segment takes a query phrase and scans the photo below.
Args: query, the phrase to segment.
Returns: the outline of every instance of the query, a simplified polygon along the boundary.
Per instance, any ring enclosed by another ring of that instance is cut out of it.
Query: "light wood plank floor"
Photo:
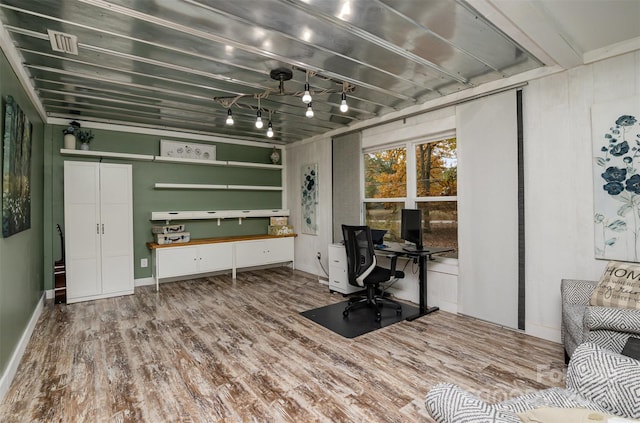
[[[236,282],[228,275],[164,284],[158,294],[153,287],[137,287],[135,295],[63,306],[47,303],[14,380],[0,408],[0,422],[402,422],[430,421],[422,402],[431,385],[444,380],[458,383],[491,402],[542,388],[563,385],[563,348],[558,344],[441,311],[411,322],[401,322],[354,339],[345,339],[301,316],[299,312],[344,300],[341,295],[331,294],[310,275],[284,267],[238,274]]]

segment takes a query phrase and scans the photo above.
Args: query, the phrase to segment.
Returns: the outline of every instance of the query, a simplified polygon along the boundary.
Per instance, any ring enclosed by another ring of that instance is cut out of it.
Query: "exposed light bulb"
[[[307,109],[305,115],[307,116],[305,117],[311,118],[315,115],[314,114],[312,107],[312,103],[308,103]]]
[[[309,91],[309,84],[307,83],[305,83],[304,89],[304,93],[302,97],[302,101],[306,104],[310,103],[312,100],[312,98]]]
[[[349,109],[349,108],[346,101],[346,93],[343,92],[342,94],[342,98],[339,110],[344,113],[348,111]]]
[[[267,135],[270,139],[271,138],[275,135],[274,134],[272,123],[270,120],[268,124]]]
[[[259,109],[257,112],[257,118],[255,124],[255,125],[257,129],[261,129],[263,126],[263,122],[261,118],[261,112]]]
[[[234,123],[233,116],[232,118],[232,113],[231,109],[228,109],[228,115],[226,119],[226,124],[229,125],[233,125]]]

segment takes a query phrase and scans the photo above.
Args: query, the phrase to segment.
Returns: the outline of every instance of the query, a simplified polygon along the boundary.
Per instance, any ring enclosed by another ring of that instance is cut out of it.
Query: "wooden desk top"
[[[266,239],[279,238],[296,237],[298,234],[293,234],[280,236],[263,234],[258,235],[247,235],[237,236],[221,237],[207,238],[193,239],[188,242],[183,243],[163,244],[159,244],[155,242],[146,242],[147,248],[151,250],[160,248],[173,247],[177,247],[194,245],[209,244],[227,242],[242,241]]]

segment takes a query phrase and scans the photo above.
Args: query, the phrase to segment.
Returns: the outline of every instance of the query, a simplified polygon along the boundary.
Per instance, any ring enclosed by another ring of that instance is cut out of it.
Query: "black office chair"
[[[402,314],[402,308],[399,303],[377,294],[381,283],[388,282],[395,278],[404,278],[404,272],[395,270],[397,257],[395,255],[391,256],[391,269],[376,266],[376,258],[370,228],[366,226],[356,226],[342,225],[342,229],[347,256],[348,272],[348,280],[351,285],[362,287],[366,287],[367,294],[365,298],[350,303],[342,313],[346,318],[352,310],[363,307],[371,307],[376,311],[375,320],[379,322],[381,318],[380,307],[386,304],[394,306],[397,314]]]

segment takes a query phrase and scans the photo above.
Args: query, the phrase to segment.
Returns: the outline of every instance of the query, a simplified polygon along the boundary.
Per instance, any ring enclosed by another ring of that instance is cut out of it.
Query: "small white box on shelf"
[[[156,234],[157,244],[162,244],[160,245],[168,244],[185,243],[190,241],[190,232],[179,232],[181,233],[160,234]]]
[[[157,234],[162,234],[175,233],[184,232],[185,230],[185,225],[183,224],[173,224],[171,225],[153,225],[152,228],[152,233]]]

